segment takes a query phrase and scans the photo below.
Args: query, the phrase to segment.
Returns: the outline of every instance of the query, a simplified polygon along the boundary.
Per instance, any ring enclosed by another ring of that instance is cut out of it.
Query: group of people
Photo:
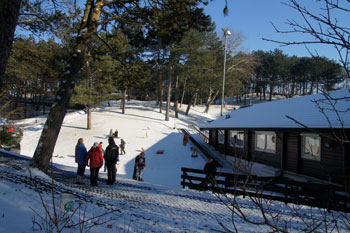
[[[90,180],[91,186],[98,186],[97,182],[100,168],[105,164],[105,168],[107,169],[107,176],[108,178],[106,184],[111,185],[115,184],[117,169],[116,165],[119,160],[119,148],[114,141],[114,137],[118,137],[118,132],[116,129],[116,134],[110,134],[108,141],[109,144],[104,152],[101,141],[100,143],[95,142],[88,152],[85,146],[83,138],[79,138],[75,148],[75,161],[78,165],[76,181],[77,184],[84,184],[84,179],[83,179],[86,166],[90,167]],[[143,171],[146,166],[145,152],[143,150],[135,159],[134,170],[133,175],[133,179],[140,181],[143,181]],[[202,185],[210,183],[214,185],[215,181],[216,167],[215,163],[212,158],[207,163],[204,168],[206,174],[206,178]],[[120,150],[120,154],[125,154],[125,141],[121,138]],[[197,151],[194,147],[191,147],[192,154],[193,158],[198,156]],[[189,137],[185,135],[184,140],[184,145],[186,145]]]
[[[110,128],[109,137],[113,137],[118,138],[118,133],[119,133],[117,129],[113,132],[112,128],[111,130]]]
[[[107,185],[113,185],[115,181],[117,169],[116,166],[117,161],[119,161],[119,149],[115,142],[113,137],[109,137],[108,141],[109,144],[104,152],[102,147],[102,143],[95,142],[88,152],[86,148],[82,137],[79,139],[75,148],[75,162],[78,163],[78,167],[76,181],[77,184],[85,184],[83,179],[86,166],[90,167],[90,180],[91,186],[97,186],[97,181],[100,168],[105,164],[107,169],[107,175],[108,179],[107,181]]]
[[[115,184],[117,169],[116,165],[119,160],[119,148],[116,144],[113,137],[109,137],[108,140],[109,145],[107,146],[106,150],[103,150],[102,143],[95,142],[91,148],[87,152],[84,142],[83,138],[79,138],[75,148],[75,161],[78,165],[76,181],[77,184],[84,184],[84,175],[86,166],[90,167],[90,180],[91,186],[97,186],[97,182],[100,168],[105,164],[105,167],[107,171],[107,176],[108,178],[106,184],[111,185]],[[143,170],[146,166],[145,159],[145,153],[141,151],[141,154],[136,157],[135,161],[133,178],[136,180],[143,181],[142,176]],[[125,154],[125,141],[121,138],[120,150],[120,154]]]

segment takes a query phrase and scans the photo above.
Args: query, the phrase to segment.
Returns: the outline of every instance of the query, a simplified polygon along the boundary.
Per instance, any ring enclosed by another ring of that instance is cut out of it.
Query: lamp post
[[[222,117],[223,113],[224,96],[225,77],[226,65],[226,61],[227,45],[227,36],[231,35],[231,32],[226,28],[222,28],[222,29],[224,33],[225,38],[224,55],[224,64],[223,75],[222,88],[222,92],[221,109],[221,114],[220,114]]]

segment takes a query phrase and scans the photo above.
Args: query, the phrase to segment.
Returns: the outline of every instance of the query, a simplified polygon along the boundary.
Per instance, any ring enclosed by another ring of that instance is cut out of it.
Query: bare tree
[[[41,221],[40,222],[36,221],[34,215],[32,220],[33,226],[35,225],[45,232],[55,232],[59,233],[69,229],[79,230],[79,232],[88,232],[95,227],[115,220],[118,218],[113,213],[119,210],[109,210],[99,215],[88,218],[86,217],[87,204],[83,205],[83,201],[78,201],[77,204],[72,200],[76,198],[73,194],[67,193],[61,193],[61,200],[57,200],[57,183],[55,183],[53,171],[51,168],[51,183],[48,190],[50,198],[46,202],[44,192],[40,189],[35,177],[32,176],[31,168],[29,171],[29,175],[35,190],[39,197],[43,210],[42,214],[33,208],[30,209],[38,216]],[[71,198],[71,200],[64,201],[64,194]]]
[[[252,167],[247,161],[237,158],[234,164],[234,170],[239,171],[240,175],[236,174],[232,180],[226,185],[232,185],[233,192],[229,194],[223,191],[224,188],[217,183],[212,187],[213,193],[230,211],[232,214],[231,226],[225,225],[217,218],[219,225],[223,228],[223,232],[235,232],[237,233],[242,231],[239,227],[239,223],[243,221],[257,227],[257,231],[261,231],[260,227],[267,228],[269,232],[290,232],[298,229],[303,232],[341,232],[350,230],[350,218],[349,214],[341,211],[328,210],[324,208],[293,204],[270,199],[269,193],[263,189],[271,184],[269,180],[261,181],[252,175]],[[244,177],[240,174],[246,174]],[[281,199],[284,197],[281,194]],[[251,213],[254,209],[254,214]]]
[[[232,223],[233,229],[227,226],[222,226],[226,232],[239,232],[236,222],[240,219],[255,225],[264,225],[269,227],[272,232],[289,232],[292,222],[296,221],[300,226],[301,231],[310,232],[338,232],[350,230],[350,218],[348,213],[339,212],[320,208],[308,208],[287,204],[280,203],[283,207],[291,212],[293,217],[289,218],[284,218],[279,211],[273,210],[274,202],[259,196],[264,190],[247,184],[251,176],[247,175],[247,182],[238,183],[238,180],[233,181],[235,190],[244,192],[251,202],[258,210],[259,214],[259,218],[251,218],[249,214],[245,211],[240,199],[235,195],[218,194],[218,198],[220,198],[232,212]],[[286,20],[291,30],[280,30],[274,25],[276,32],[284,34],[290,34],[309,35],[308,39],[302,39],[299,41],[281,41],[263,38],[265,40],[277,43],[283,46],[296,45],[305,45],[308,50],[312,54],[308,46],[315,44],[322,44],[332,46],[338,52],[340,61],[349,77],[349,52],[350,44],[348,39],[350,35],[350,29],[345,22],[335,16],[335,12],[346,14],[350,13],[349,1],[327,0],[321,0],[317,1],[320,6],[321,13],[301,5],[301,1],[293,0],[289,0],[285,4],[298,12],[301,15],[302,23],[294,19]],[[323,99],[314,102],[329,123],[329,127],[333,130],[334,139],[341,143],[348,143],[343,123],[342,114],[349,111],[348,108],[340,109],[336,106],[338,101],[349,101],[346,99],[332,97],[326,92]],[[329,113],[335,114],[336,122],[340,125],[340,130],[335,130],[334,124],[330,122]],[[308,126],[301,123],[299,119],[290,119],[309,130]],[[249,192],[255,194],[257,195],[249,195]]]
[[[282,3],[298,12],[302,20],[300,22],[295,19],[288,19],[286,23],[290,29],[288,30],[281,30],[273,24],[273,26],[278,33],[285,34],[299,34],[301,39],[297,41],[282,41],[263,38],[263,40],[274,42],[283,46],[296,45],[305,45],[312,56],[313,54],[309,47],[310,45],[317,44],[322,44],[332,46],[337,52],[339,56],[339,61],[345,69],[348,77],[350,76],[349,61],[350,57],[349,56],[350,43],[348,39],[350,35],[350,30],[348,23],[342,15],[349,15],[350,11],[349,1],[329,0],[315,0],[320,7],[317,9],[300,5],[305,4],[304,1],[288,0],[288,3]],[[307,39],[302,35],[308,35]]]

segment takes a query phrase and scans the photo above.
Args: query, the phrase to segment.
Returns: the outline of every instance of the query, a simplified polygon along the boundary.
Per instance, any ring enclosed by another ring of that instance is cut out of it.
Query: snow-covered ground
[[[204,106],[198,106],[191,109],[189,117],[181,113],[179,119],[175,119],[172,111],[170,121],[165,121],[164,113],[160,114],[154,102],[129,101],[127,105],[126,113],[122,115],[119,106],[119,102],[112,102],[110,107],[93,111],[92,120],[93,125],[91,130],[86,129],[86,114],[82,111],[67,113],[55,149],[53,159],[55,166],[64,170],[75,172],[77,167],[74,161],[74,148],[77,141],[80,137],[84,138],[86,146],[89,150],[93,143],[102,141],[105,149],[110,129],[119,131],[119,137],[126,141],[126,154],[120,156],[120,163],[118,167],[117,184],[111,187],[105,185],[101,180],[99,186],[93,188],[88,185],[80,186],[74,184],[74,178],[68,178],[61,184],[56,182],[57,192],[55,196],[57,202],[61,201],[70,193],[75,201],[75,208],[80,202],[82,206],[72,219],[75,223],[82,220],[104,215],[85,222],[84,231],[79,231],[83,224],[78,225],[74,228],[67,228],[64,232],[86,232],[87,227],[99,223],[88,232],[227,232],[219,223],[234,231],[232,224],[232,212],[215,195],[208,191],[204,192],[189,190],[182,190],[180,185],[181,167],[188,167],[202,169],[206,161],[202,156],[195,158],[191,157],[190,144],[183,146],[182,142],[183,134],[179,132],[177,128],[188,128],[192,125],[200,125],[219,116],[221,106],[212,106],[209,114],[203,114]],[[36,177],[37,188],[33,187],[28,178],[29,172],[26,161],[14,161],[0,157],[0,232],[44,232],[39,228],[45,225],[39,216],[45,217],[45,213],[38,194],[35,189],[42,191],[42,196],[48,207],[52,206],[52,196],[50,192],[51,179],[37,170],[32,170],[32,175]],[[305,231],[305,224],[311,224],[316,217],[322,217],[316,210],[310,216],[309,207],[299,206],[300,220],[294,211],[283,204],[276,202],[270,206],[270,213],[282,217],[287,224],[290,231],[295,232]],[[21,145],[21,154],[31,157],[37,144],[45,120],[44,116],[22,121],[24,128],[24,135]],[[131,179],[135,156],[143,149],[145,150],[147,167],[144,172],[144,182],[138,182]],[[269,232],[272,230],[266,226],[248,224],[235,216],[234,221],[239,232]],[[257,207],[253,205],[248,198],[237,197],[243,211],[253,220],[262,220]],[[340,231],[346,232],[344,223],[340,223]],[[99,176],[106,177],[105,172],[101,171]],[[165,151],[159,155],[157,151]],[[116,139],[118,145],[121,139]],[[88,170],[84,173],[89,174]]]
[[[177,130],[180,128],[188,128],[192,124],[197,125],[205,123],[209,120],[215,119],[220,112],[220,106],[213,106],[209,114],[203,114],[204,106],[199,106],[191,109],[188,117],[184,114],[180,114],[179,120],[171,116],[170,121],[165,121],[164,113],[160,114],[155,102],[141,102],[132,100],[127,103],[126,113],[122,115],[119,102],[111,102],[111,107],[106,106],[104,109],[94,109],[92,115],[92,129],[87,131],[87,116],[84,111],[73,112],[67,114],[60,132],[53,155],[53,162],[60,168],[67,170],[76,171],[76,165],[74,161],[74,148],[79,138],[84,138],[86,148],[88,149],[92,146],[94,142],[103,142],[104,150],[108,144],[108,138],[110,130],[118,129],[119,133],[119,138],[114,140],[119,146],[121,137],[126,143],[126,154],[120,155],[117,176],[125,178],[131,178],[134,164],[134,159],[144,148],[146,155],[146,168],[144,172],[144,180],[149,183],[163,185],[169,187],[181,188],[180,183],[180,177],[181,167],[190,167],[200,169],[204,167],[206,161],[201,157],[195,158],[191,157],[190,144],[183,146],[182,141],[184,135]],[[40,136],[43,125],[45,122],[45,118],[36,118],[23,121],[21,122],[26,125],[24,132],[24,136],[21,143],[21,154],[31,157],[33,154]],[[100,172],[101,177],[106,177],[106,172]],[[164,154],[157,154],[156,151],[164,151]],[[183,106],[182,110],[186,110]]]

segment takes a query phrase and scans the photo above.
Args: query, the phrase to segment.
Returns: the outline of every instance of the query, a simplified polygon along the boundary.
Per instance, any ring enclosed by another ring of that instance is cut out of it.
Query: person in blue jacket
[[[86,160],[87,152],[86,147],[85,147],[83,138],[79,138],[75,148],[75,162],[78,163],[77,175],[76,180],[76,184],[84,184],[84,174],[86,166]]]

